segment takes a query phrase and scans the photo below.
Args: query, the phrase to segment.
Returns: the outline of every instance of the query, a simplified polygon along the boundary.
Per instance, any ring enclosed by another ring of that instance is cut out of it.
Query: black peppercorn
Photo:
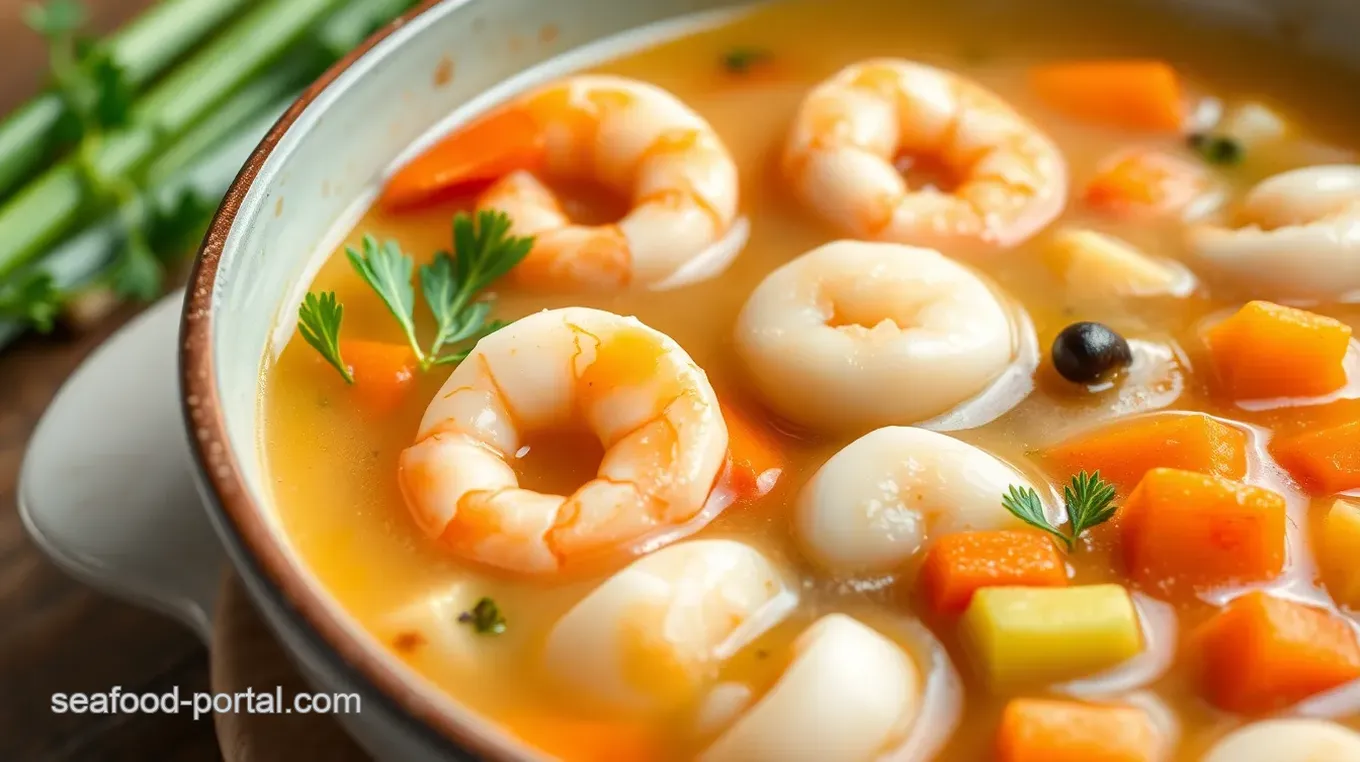
[[[1069,326],[1059,333],[1053,344],[1051,356],[1055,369],[1066,379],[1075,383],[1090,384],[1101,380],[1117,370],[1132,364],[1132,355],[1129,345],[1123,337],[1105,325],[1093,322],[1079,322]]]

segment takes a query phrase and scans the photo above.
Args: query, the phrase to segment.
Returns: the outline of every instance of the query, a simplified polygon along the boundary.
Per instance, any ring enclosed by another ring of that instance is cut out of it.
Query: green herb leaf
[[[1070,484],[1064,488],[1064,500],[1067,506],[1073,539],[1079,538],[1086,530],[1110,520],[1118,509],[1113,503],[1116,492],[1115,486],[1102,480],[1099,471],[1089,475],[1084,470],[1073,477]]]
[[[739,46],[728,51],[722,58],[722,65],[729,72],[735,74],[744,74],[757,65],[769,61],[773,56],[772,52],[762,48],[746,46]]]
[[[51,331],[62,307],[63,300],[62,295],[49,274],[41,272],[32,272],[0,289],[0,317],[26,322],[43,334]]]
[[[65,35],[71,35],[83,27],[87,20],[87,16],[84,6],[77,0],[49,0],[45,3],[30,5],[25,8],[23,14],[25,23],[32,29],[45,37],[50,39]]]
[[[305,341],[320,353],[341,375],[347,383],[354,384],[354,378],[351,371],[342,358],[339,343],[339,337],[343,315],[343,306],[338,303],[334,292],[307,293],[299,310],[299,331]]]
[[[159,258],[147,243],[140,230],[130,230],[124,243],[112,266],[111,275],[111,282],[115,292],[121,297],[147,301],[153,299],[160,293],[163,282],[163,272]]]
[[[1198,153],[1205,162],[1220,166],[1231,166],[1239,164],[1244,158],[1244,149],[1238,141],[1230,137],[1205,133],[1195,133],[1190,136],[1188,140],[1190,148]]]
[[[1001,501],[1004,508],[1025,523],[1046,532],[1060,540],[1069,551],[1073,548],[1072,539],[1051,524],[1046,515],[1043,503],[1038,494],[1033,488],[1011,485]]]
[[[379,296],[400,325],[418,361],[424,366],[425,361],[415,333],[414,316],[415,297],[412,282],[414,263],[412,258],[404,253],[396,241],[390,240],[381,245],[371,236],[365,236],[362,242],[363,254],[349,247],[345,251],[356,272]]]
[[[471,610],[461,613],[458,618],[459,623],[470,624],[479,634],[502,634],[506,629],[506,621],[495,602],[490,597],[482,597]]]
[[[209,199],[191,189],[185,189],[164,203],[155,203],[145,224],[147,242],[163,261],[169,262],[197,248],[201,242],[216,205]]]

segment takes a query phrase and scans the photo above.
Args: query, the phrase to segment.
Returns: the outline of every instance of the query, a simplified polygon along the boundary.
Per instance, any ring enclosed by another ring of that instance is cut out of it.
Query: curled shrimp
[[[1022,357],[1022,347],[1036,343],[1032,337],[1021,342],[1021,332],[1033,332],[1027,322],[1015,320],[993,291],[972,271],[932,250],[894,243],[837,241],[809,251],[771,273],[752,293],[737,319],[736,349],[746,364],[749,377],[768,405],[785,418],[800,425],[825,431],[862,430],[888,424],[917,424],[955,409],[996,387],[1010,369],[1034,360]]]
[[[1238,208],[1234,225],[1202,224],[1191,228],[1188,235],[1192,253],[1210,275],[1255,297],[1315,300],[1353,300],[1360,297],[1360,165],[1329,165],[1293,170],[1267,178],[1251,189]]]
[[[1068,185],[1066,164],[1055,143],[999,97],[964,77],[924,65],[897,59],[875,59],[851,65],[816,87],[801,104],[784,152],[783,170],[805,203],[853,237],[940,247],[959,241],[975,241],[1007,247],[1024,242],[1058,216],[1065,203]],[[929,187],[912,189],[894,164],[902,156],[937,160],[958,182],[951,193]]]
[[[673,340],[633,319],[586,307],[539,311],[481,340],[450,376],[425,412],[414,444],[400,454],[398,480],[407,505],[421,529],[460,557],[502,569],[529,574],[555,573],[570,564],[612,553],[633,554],[658,547],[698,530],[725,506],[709,497],[727,455],[727,429],[706,375]],[[567,497],[521,489],[512,461],[532,431],[559,431],[582,426],[595,433],[606,450],[596,476]]]
[[[511,217],[513,234],[536,237],[532,251],[510,276],[524,287],[553,291],[610,290],[633,286],[668,288],[710,277],[723,269],[739,251],[744,227],[737,223],[738,173],[730,152],[705,120],[670,93],[650,84],[614,76],[578,75],[520,95],[451,137],[391,179],[384,200],[398,206],[427,197],[438,187],[480,180],[494,181],[477,199],[478,209],[498,209]],[[593,225],[575,223],[551,183],[583,181],[595,184],[630,201],[627,213],[616,223]]]

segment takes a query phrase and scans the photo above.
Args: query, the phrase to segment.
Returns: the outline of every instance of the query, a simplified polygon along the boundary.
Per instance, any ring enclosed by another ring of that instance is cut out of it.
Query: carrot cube
[[[1003,711],[997,739],[997,762],[1154,762],[1161,758],[1163,741],[1146,712],[1133,707],[1108,705],[1103,706],[1066,701],[1021,698],[1010,701]]]
[[[1360,678],[1360,645],[1351,622],[1320,608],[1276,597],[1257,591],[1238,597],[1196,630],[1190,638],[1200,662],[1200,679],[1205,696],[1221,709],[1244,714],[1268,713]]]
[[[1159,413],[1139,417],[1099,429],[1049,449],[1045,456],[1065,473],[1100,471],[1101,476],[1126,494],[1153,468],[1172,468],[1238,479],[1245,477],[1247,466],[1247,433],[1202,414]]]
[[[1271,444],[1271,452],[1299,483],[1314,494],[1323,495],[1360,488],[1360,421],[1353,421],[1342,425],[1279,439]]]
[[[1253,301],[1207,332],[1206,339],[1220,384],[1224,390],[1236,399],[1319,396],[1335,391],[1346,384],[1346,375],[1343,362],[1349,348],[1352,330],[1348,325],[1328,317],[1263,301]]]
[[[938,613],[957,614],[965,610],[978,588],[999,586],[1062,587],[1068,583],[1065,565],[1052,540],[1039,532],[1020,530],[966,532],[944,535],[932,545],[921,568],[919,583],[930,606]]]
[[[354,378],[354,390],[363,405],[375,412],[389,412],[401,403],[414,380],[415,362],[414,354],[408,346],[368,340],[342,340],[341,353]]]
[[[1147,473],[1118,513],[1124,562],[1129,575],[1141,584],[1166,590],[1186,585],[1198,588],[1272,579],[1281,573],[1285,558],[1286,536],[1286,508],[1284,498],[1272,491],[1208,475],[1181,470],[1157,468]]]
[[[1177,132],[1182,128],[1185,106],[1179,77],[1175,69],[1165,62],[1154,60],[1099,60],[1056,63],[1037,67],[1030,72],[1031,86],[1048,104],[1074,117],[1109,126],[1137,130]]]
[[[729,450],[729,485],[738,500],[753,500],[768,494],[782,474],[785,465],[780,449],[769,432],[761,429],[758,424],[729,405],[719,404],[728,430]]]

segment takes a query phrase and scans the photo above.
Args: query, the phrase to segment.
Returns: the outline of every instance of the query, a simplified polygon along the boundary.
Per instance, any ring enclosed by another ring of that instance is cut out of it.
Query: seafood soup
[[[673,23],[606,42],[585,69],[557,68],[451,132],[389,177],[357,224],[339,232],[298,311],[298,329],[263,371],[264,449],[286,535],[313,575],[356,623],[417,675],[552,759],[613,761],[1277,762],[1360,759],[1360,357],[1352,331],[1360,321],[1360,107],[1353,75],[1265,38],[1106,2],[785,2]]]

